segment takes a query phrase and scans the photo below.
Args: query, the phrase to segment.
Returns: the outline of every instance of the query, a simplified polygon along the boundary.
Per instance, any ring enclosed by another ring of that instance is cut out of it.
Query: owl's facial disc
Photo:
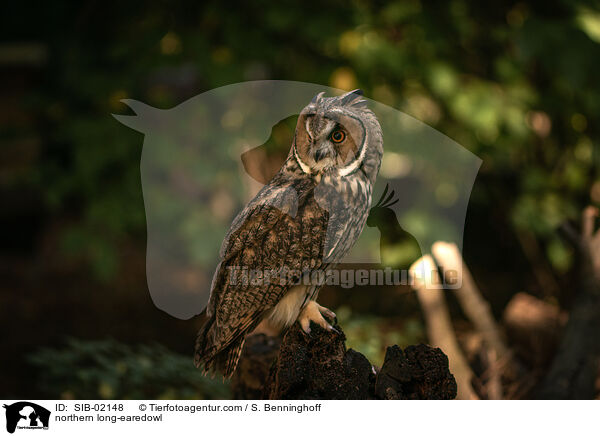
[[[307,133],[310,141],[308,152],[308,159],[312,170],[317,172],[334,166],[337,153],[336,149],[331,141],[331,132],[337,127],[335,122],[329,119],[325,118],[320,119],[315,116],[307,117],[306,124]]]
[[[349,116],[337,113],[320,114],[316,113],[306,113],[299,117],[296,136],[296,148],[297,158],[304,171],[310,173],[319,173],[333,169],[342,169],[356,160],[360,152],[359,148],[362,144],[364,139],[364,130],[357,120]]]

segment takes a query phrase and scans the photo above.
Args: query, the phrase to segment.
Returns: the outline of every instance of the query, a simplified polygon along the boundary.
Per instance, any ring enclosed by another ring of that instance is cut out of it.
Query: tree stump
[[[388,347],[382,368],[378,370],[360,352],[345,347],[345,335],[338,326],[339,333],[329,332],[312,322],[310,335],[305,335],[297,322],[286,332],[279,348],[277,341],[262,334],[249,337],[233,380],[233,392],[236,399],[256,398],[290,400],[363,399],[454,399],[457,393],[456,381],[450,372],[446,355],[438,348],[433,348],[422,344],[401,349],[397,346]]]
[[[241,400],[261,399],[264,388],[265,382],[268,378],[271,366],[277,357],[281,341],[280,339],[262,334],[257,334],[247,337],[238,366],[232,378],[232,382],[231,386],[233,398]]]

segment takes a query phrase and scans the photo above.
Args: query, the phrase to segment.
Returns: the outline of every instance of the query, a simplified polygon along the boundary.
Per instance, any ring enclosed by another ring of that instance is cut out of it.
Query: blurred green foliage
[[[119,267],[118,244],[129,236],[143,241],[144,217],[139,178],[140,136],[112,120],[110,112],[126,112],[119,99],[130,97],[167,109],[201,92],[230,83],[256,79],[283,79],[322,83],[345,89],[360,87],[374,99],[396,107],[437,128],[485,160],[480,177],[486,183],[477,186],[472,207],[484,208],[499,203],[516,231],[533,232],[547,247],[547,257],[558,270],[569,269],[569,253],[563,242],[553,236],[557,224],[576,215],[584,204],[600,198],[597,169],[598,117],[600,110],[600,82],[596,79],[600,63],[600,14],[597,2],[588,0],[540,2],[535,1],[479,3],[460,0],[426,2],[407,0],[384,3],[355,0],[351,2],[333,1],[315,3],[261,2],[235,5],[213,2],[141,5],[137,4],[85,3],[74,9],[64,3],[42,6],[31,24],[27,38],[37,40],[47,52],[42,83],[21,104],[35,111],[39,124],[17,126],[11,136],[30,135],[33,127],[42,138],[36,169],[13,173],[11,181],[22,180],[44,189],[46,207],[58,213],[66,208],[78,217],[64,231],[64,253],[80,253],[90,260],[97,277],[110,279]],[[4,33],[25,37],[16,23],[7,23]]]
[[[423,323],[416,318],[403,319],[400,324],[395,320],[368,315],[355,315],[347,305],[336,309],[337,320],[343,328],[346,336],[346,347],[354,349],[364,354],[373,365],[382,366],[387,346],[396,345],[402,348],[419,343],[427,343]]]
[[[29,356],[29,362],[36,367],[42,392],[54,398],[72,399],[222,399],[230,397],[228,384],[219,379],[212,379],[204,376],[193,366],[191,357],[173,353],[160,344],[132,346],[126,345],[113,340],[87,341],[69,339],[65,347],[57,349],[43,348]]]

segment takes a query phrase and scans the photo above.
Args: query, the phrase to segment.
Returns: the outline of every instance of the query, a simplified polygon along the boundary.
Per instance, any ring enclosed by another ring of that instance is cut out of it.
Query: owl
[[[359,89],[340,96],[327,98],[321,92],[300,112],[288,157],[281,168],[235,218],[222,244],[219,263],[212,280],[210,297],[206,310],[206,321],[198,333],[195,350],[195,365],[210,373],[218,372],[229,378],[235,370],[247,335],[261,324],[271,330],[282,331],[298,321],[306,334],[310,334],[311,321],[330,331],[335,330],[326,318],[334,319],[335,313],[315,302],[324,280],[313,279],[336,265],[348,252],[360,235],[367,219],[374,185],[380,166],[383,153],[382,131],[376,116],[368,109]]]

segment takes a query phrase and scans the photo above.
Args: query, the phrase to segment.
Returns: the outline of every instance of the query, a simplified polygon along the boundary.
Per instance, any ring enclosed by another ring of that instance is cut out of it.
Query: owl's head
[[[323,97],[323,93],[318,94],[301,112],[298,119],[293,147],[294,156],[303,171],[308,174],[321,174],[328,171],[336,172],[341,176],[346,176],[362,169],[372,181],[378,172],[383,150],[381,128],[374,114],[367,107],[367,102],[361,98],[362,90],[354,90],[343,95],[329,98]]]

